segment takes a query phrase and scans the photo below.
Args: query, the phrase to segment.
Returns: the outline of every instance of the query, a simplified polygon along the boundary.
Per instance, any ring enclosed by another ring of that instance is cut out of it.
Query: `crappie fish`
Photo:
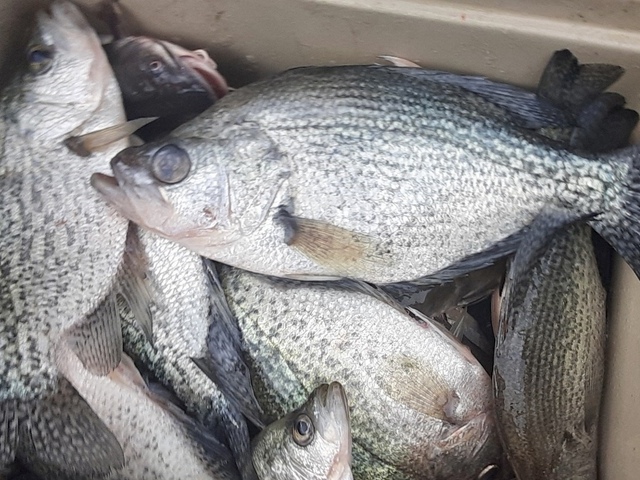
[[[191,51],[173,43],[145,36],[124,36],[120,28],[121,18],[117,0],[109,0],[103,3],[102,16],[109,25],[114,36],[114,42],[103,45],[120,86],[128,119],[144,117],[188,116],[190,118],[203,111],[228,93],[229,89],[225,79],[217,70],[217,65],[203,49]]]
[[[431,322],[420,324],[389,298],[386,303],[364,293],[332,283],[299,282],[261,276],[218,264],[222,291],[242,333],[242,345],[251,373],[254,390],[267,418],[273,420],[298,407],[318,384],[336,381],[344,385],[349,401],[353,442],[353,474],[355,479],[475,479],[486,466],[497,462],[501,453],[494,420],[489,376],[468,350]]]
[[[536,91],[530,91],[508,84],[493,81],[488,78],[433,70],[424,70],[430,80],[459,86],[479,95],[502,109],[504,116],[520,127],[529,129],[566,147],[595,153],[612,151],[628,145],[630,135],[638,122],[638,113],[625,107],[625,98],[617,93],[604,91],[623,75],[624,71],[620,66],[605,64],[581,64],[568,49],[555,51],[542,74]],[[471,304],[485,297],[501,285],[506,268],[507,258],[488,267],[457,277],[443,285],[425,286],[409,282],[390,285],[384,289],[405,305],[416,305],[419,310],[428,316],[435,316],[441,314],[452,307]],[[395,57],[382,57],[395,65],[404,66],[419,66]]]
[[[506,453],[519,479],[595,480],[597,476],[597,432],[604,371],[605,326],[606,315],[604,290],[601,283],[591,238],[591,229],[585,225],[576,225],[553,238],[548,248],[537,261],[518,253],[512,265],[501,310],[496,345],[493,380],[499,428]]]
[[[200,256],[172,242],[139,229],[132,225],[128,234],[124,273],[120,278],[124,291],[150,292],[147,304],[139,305],[134,301],[129,303],[134,307],[121,304],[125,352],[142,364],[165,385],[171,388],[185,405],[186,409],[230,447],[241,465],[250,458],[250,441],[248,429],[242,413],[261,426],[261,413],[252,391],[248,370],[241,356],[239,342],[216,322],[216,316],[219,312],[212,303],[209,275]],[[214,358],[225,361],[214,384],[191,359],[198,359],[206,365],[212,363]],[[142,327],[148,314],[153,327],[150,339]],[[216,337],[217,348],[211,353],[206,339],[212,335]],[[217,384],[235,394],[228,399]],[[137,282],[148,282],[146,287],[128,286]]]
[[[636,272],[640,273],[640,242],[637,204],[640,155],[637,147],[599,156],[565,150],[548,140],[514,126],[493,103],[461,87],[433,81],[421,69],[373,66],[297,68],[238,90],[172,133],[171,138],[120,152],[111,162],[115,178],[96,173],[91,180],[103,197],[129,219],[204,256],[257,273],[307,280],[325,280],[349,277],[379,284],[414,281],[439,283],[486,266],[515,251],[534,223],[546,229],[567,216],[556,213],[565,209],[578,218],[594,216],[589,223],[629,262]]]
[[[149,390],[130,358],[124,355],[119,366],[107,376],[97,376],[83,368],[79,358],[68,351],[62,355],[61,366],[72,383],[114,434],[122,446],[124,453],[124,465],[106,477],[121,480],[155,479],[160,480],[178,479],[219,480],[239,480],[233,457],[230,452],[213,437],[205,428],[188,417],[177,407]],[[94,476],[82,475],[82,479],[105,478],[101,475]]]
[[[348,403],[344,389],[339,383],[335,382],[328,385],[324,384],[314,390],[305,404],[265,428],[253,441],[252,465],[255,469],[252,478],[256,480],[352,480],[350,465],[351,461],[351,440]]]
[[[68,382],[61,376],[56,363],[57,347],[62,337],[68,335],[74,347],[92,371],[103,375],[119,364],[122,349],[121,329],[117,316],[98,314],[98,306],[109,303],[109,295],[124,251],[127,222],[103,202],[87,180],[90,171],[108,171],[110,158],[129,142],[116,142],[88,159],[78,158],[64,146],[65,137],[107,127],[125,120],[119,89],[98,38],[78,9],[69,2],[53,2],[50,15],[41,11],[26,57],[26,67],[2,93],[0,137],[0,301],[0,468],[18,458],[23,463],[53,476],[67,472],[79,475],[94,475],[122,465],[122,451],[114,436]]]

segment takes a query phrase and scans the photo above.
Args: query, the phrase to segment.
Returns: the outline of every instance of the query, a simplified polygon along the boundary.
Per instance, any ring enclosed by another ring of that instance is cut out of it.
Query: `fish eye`
[[[153,59],[155,60],[150,61],[148,65],[150,71],[155,72],[153,73],[158,73],[163,70],[164,64],[163,66],[163,62],[157,59]]]
[[[191,164],[190,158],[186,151],[172,144],[169,144],[159,149],[152,158],[152,172],[155,178],[161,182],[168,184],[173,184],[178,183],[185,179],[190,172]]]
[[[301,414],[295,419],[293,427],[293,438],[296,443],[301,446],[304,447],[308,445],[312,442],[314,435],[314,429],[313,424],[310,418],[305,414]]]
[[[34,73],[40,74],[46,72],[51,65],[54,53],[52,48],[44,45],[35,45],[30,48],[28,52],[27,58],[30,70]]]

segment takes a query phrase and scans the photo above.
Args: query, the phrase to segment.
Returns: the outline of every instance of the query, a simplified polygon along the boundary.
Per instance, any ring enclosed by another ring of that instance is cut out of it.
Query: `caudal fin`
[[[590,222],[595,231],[603,237],[628,264],[640,279],[640,145],[636,145],[611,154],[610,159],[611,163],[617,163],[628,166],[627,176],[624,182],[616,187],[618,191],[617,199],[611,202],[610,210]]]

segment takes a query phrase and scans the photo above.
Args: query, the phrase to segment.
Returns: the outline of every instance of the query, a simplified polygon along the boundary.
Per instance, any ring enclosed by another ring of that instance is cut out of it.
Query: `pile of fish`
[[[115,36],[106,46],[73,3],[58,0],[39,15],[23,63],[1,94],[0,140],[0,478],[106,479],[355,480],[596,479],[599,413],[604,372],[606,262],[596,255],[593,239],[604,240],[640,275],[640,148],[626,145],[639,117],[620,94],[605,91],[625,72],[612,64],[580,64],[568,49],[554,52],[535,93],[481,77],[424,69],[403,59],[387,57],[391,64],[295,68],[233,91],[206,52],[188,50],[163,40],[122,35],[113,0],[103,13]]]

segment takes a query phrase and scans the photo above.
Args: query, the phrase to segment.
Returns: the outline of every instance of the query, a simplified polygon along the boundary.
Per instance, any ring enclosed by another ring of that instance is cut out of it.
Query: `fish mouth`
[[[93,173],[90,180],[92,186],[106,202],[113,206],[122,216],[135,223],[162,236],[171,235],[172,232],[167,230],[167,225],[171,225],[175,217],[175,211],[172,205],[167,199],[160,188],[149,176],[147,172],[132,165],[132,161],[135,160],[138,147],[130,147],[123,150],[112,159],[111,165],[114,176],[107,175],[99,172]]]
[[[315,405],[316,415],[316,424],[319,434],[328,441],[339,445],[338,451],[334,457],[327,476],[327,480],[348,480],[353,479],[350,466],[352,445],[348,402],[345,390],[339,382],[333,382],[329,385],[325,384],[318,388]]]
[[[177,45],[164,41],[160,41],[164,48],[175,58],[179,60],[181,64],[190,70],[192,74],[201,80],[202,84],[207,86],[216,101],[227,95],[229,88],[226,81],[217,69],[217,65],[203,49],[191,51]]]

